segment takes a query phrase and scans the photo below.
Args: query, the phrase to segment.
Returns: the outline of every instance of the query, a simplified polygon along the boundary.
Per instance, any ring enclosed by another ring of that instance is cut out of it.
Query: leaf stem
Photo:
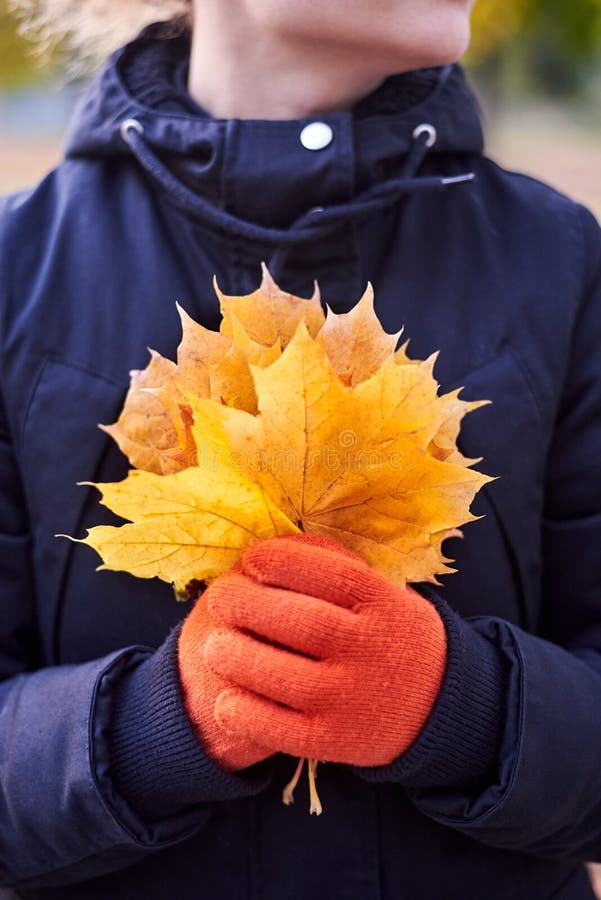
[[[318,760],[314,759],[310,759],[308,762],[308,772],[310,795],[310,814],[322,815],[321,814],[323,810],[317,790],[315,782],[317,776],[316,772],[318,764]]]
[[[305,758],[300,758],[297,765],[294,775],[283,791],[282,800],[285,805],[291,805],[294,801],[293,793],[300,778],[305,760]]]
[[[321,815],[323,810],[316,786],[316,780],[317,776],[316,772],[319,761],[315,759],[308,759],[308,774],[310,801],[310,814]],[[293,793],[299,781],[306,758],[299,758],[293,777],[283,790],[282,800],[285,805],[291,805],[294,801]]]

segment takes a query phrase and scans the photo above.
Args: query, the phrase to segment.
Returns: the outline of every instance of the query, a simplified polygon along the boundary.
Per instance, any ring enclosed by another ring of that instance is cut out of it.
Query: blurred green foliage
[[[472,19],[472,43],[467,59],[468,63],[490,78],[499,78],[500,72],[511,68],[520,72],[527,87],[545,93],[572,93],[584,90],[590,81],[590,72],[601,65],[601,0],[477,0]]]
[[[473,30],[472,45],[467,58],[468,65],[479,71],[485,80],[497,80],[508,64],[522,72],[529,87],[549,93],[578,91],[585,87],[593,64],[601,64],[601,0],[477,0],[473,15]],[[33,44],[18,34],[16,20],[8,11],[8,0],[0,0],[0,87],[14,87],[36,83],[48,77],[51,69],[47,61],[43,66]]]

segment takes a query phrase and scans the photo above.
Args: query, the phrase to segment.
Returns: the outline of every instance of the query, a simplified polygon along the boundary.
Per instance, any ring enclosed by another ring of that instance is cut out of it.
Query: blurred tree
[[[492,81],[500,77],[509,64],[522,70],[535,86],[547,92],[570,92],[581,88],[586,80],[592,63],[601,60],[601,0],[477,0],[472,19],[472,43],[467,59],[468,63],[481,71],[485,79]]]
[[[35,41],[21,34],[18,17],[11,10],[11,0],[0,0],[0,90],[30,86],[48,79],[54,79],[64,74],[64,56],[61,63],[61,52],[63,45],[59,39],[43,41],[39,39]]]
[[[7,0],[0,0],[0,87],[15,87],[32,83],[40,80],[43,74],[38,62],[33,56],[31,43],[17,33],[17,21],[8,12]]]
[[[586,86],[592,60],[601,59],[601,0],[570,0],[544,0],[544,9],[541,3],[533,10],[526,37],[532,73],[543,88],[558,93],[574,92]]]
[[[535,0],[477,0],[472,16],[472,39],[469,54],[469,60],[473,64],[483,63],[486,59],[502,50],[521,30],[528,18]]]

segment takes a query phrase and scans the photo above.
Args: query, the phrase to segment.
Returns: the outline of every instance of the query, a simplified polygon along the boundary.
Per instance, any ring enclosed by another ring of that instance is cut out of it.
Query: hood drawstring
[[[416,127],[413,133],[413,144],[397,178],[390,179],[360,193],[349,203],[341,203],[326,207],[314,207],[301,216],[287,229],[265,227],[236,216],[215,206],[180,182],[151,150],[145,139],[143,126],[137,119],[129,118],[122,122],[120,129],[121,137],[145,171],[165,189],[180,207],[209,224],[250,240],[277,244],[278,248],[269,261],[270,272],[276,280],[285,258],[292,248],[321,238],[333,231],[341,222],[362,221],[375,212],[393,205],[405,194],[444,189],[453,185],[469,183],[476,179],[473,172],[451,177],[432,176],[417,178],[416,174],[428,151],[436,143],[437,133],[433,125],[424,123]]]

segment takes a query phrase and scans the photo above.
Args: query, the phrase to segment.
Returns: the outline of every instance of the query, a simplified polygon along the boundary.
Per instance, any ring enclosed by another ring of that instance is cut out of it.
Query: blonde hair
[[[156,21],[171,21],[171,31],[179,31],[192,26],[192,0],[8,0],[9,9],[15,13],[21,22],[20,31],[35,41],[41,54],[48,57],[58,44],[66,52],[62,55],[78,61],[71,69],[80,69],[96,65],[115,49],[133,38],[144,26]]]

